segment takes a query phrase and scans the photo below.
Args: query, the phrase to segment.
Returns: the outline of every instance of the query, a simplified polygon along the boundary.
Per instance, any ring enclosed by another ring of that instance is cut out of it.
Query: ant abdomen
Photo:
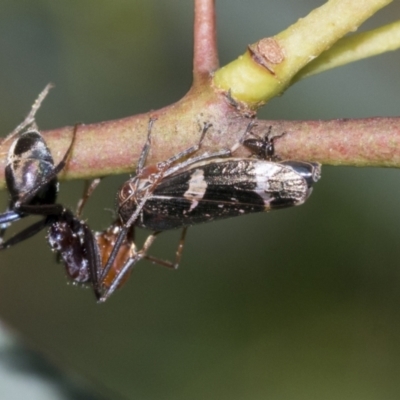
[[[71,280],[77,283],[88,283],[93,280],[90,274],[87,255],[85,249],[85,229],[88,229],[83,222],[76,219],[69,210],[65,210],[63,216],[57,218],[54,222],[49,225],[47,240],[51,248],[63,262],[65,266],[67,274]]]

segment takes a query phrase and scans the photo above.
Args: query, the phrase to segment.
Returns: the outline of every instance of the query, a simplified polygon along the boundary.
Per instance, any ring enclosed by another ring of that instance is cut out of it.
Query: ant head
[[[6,184],[10,194],[12,203],[23,200],[32,204],[47,203],[54,203],[57,193],[58,187],[56,178],[46,182],[46,179],[52,172],[54,168],[54,162],[50,151],[40,133],[36,130],[29,130],[20,134],[10,147],[7,164],[5,171]],[[29,198],[25,197],[29,192]]]

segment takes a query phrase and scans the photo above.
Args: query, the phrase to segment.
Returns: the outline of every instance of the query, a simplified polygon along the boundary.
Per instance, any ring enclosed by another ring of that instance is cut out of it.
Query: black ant
[[[7,186],[10,196],[8,210],[0,215],[0,249],[7,249],[29,238],[48,226],[48,234],[47,239],[52,249],[65,264],[67,275],[76,283],[86,283],[91,284],[98,299],[102,296],[101,292],[111,286],[115,278],[120,272],[121,267],[127,265],[131,266],[144,257],[147,250],[155,239],[156,235],[151,235],[145,243],[142,250],[138,252],[134,244],[132,230],[125,235],[119,245],[117,254],[107,273],[103,274],[102,264],[106,264],[122,226],[118,219],[106,231],[93,233],[86,223],[79,218],[83,207],[89,197],[100,180],[95,180],[87,190],[79,203],[76,215],[70,210],[57,203],[58,185],[57,175],[65,166],[70,155],[75,139],[78,125],[74,126],[73,137],[71,143],[60,163],[55,166],[51,153],[37,127],[35,120],[36,113],[52,86],[48,84],[38,97],[24,121],[9,135],[4,139],[7,141],[17,136],[10,148],[5,173]],[[45,217],[21,231],[6,241],[2,240],[6,230],[12,223],[29,215],[37,215]],[[120,280],[118,286],[125,282]]]
[[[9,149],[7,163],[5,170],[6,185],[10,195],[8,210],[0,215],[0,238],[2,239],[6,230],[12,222],[33,214],[46,216],[45,218],[33,225],[25,232],[25,236],[12,239],[2,244],[2,248],[8,247],[35,234],[48,225],[47,216],[59,214],[62,210],[62,206],[55,203],[58,192],[58,186],[57,174],[65,167],[74,143],[76,132],[75,128],[71,143],[62,160],[55,166],[51,153],[37,127],[35,120],[36,113],[52,86],[49,83],[41,93],[33,105],[30,112],[23,122],[9,135],[4,139],[3,143],[17,136]]]
[[[10,194],[10,201],[7,212],[0,214],[1,239],[11,223],[29,215],[39,215],[45,218],[29,226],[6,241],[1,240],[0,249],[6,249],[29,238],[43,229],[49,226],[48,240],[51,246],[64,261],[67,268],[67,273],[73,281],[80,283],[89,282],[93,283],[97,281],[97,269],[96,257],[98,258],[97,246],[93,234],[86,224],[78,219],[71,211],[56,203],[58,188],[57,174],[65,167],[71,152],[75,140],[78,124],[74,127],[72,140],[61,161],[55,166],[51,153],[37,127],[35,120],[36,113],[52,86],[47,85],[33,105],[30,112],[23,122],[10,134],[6,137],[5,141],[17,136],[10,148],[5,172],[7,188]]]

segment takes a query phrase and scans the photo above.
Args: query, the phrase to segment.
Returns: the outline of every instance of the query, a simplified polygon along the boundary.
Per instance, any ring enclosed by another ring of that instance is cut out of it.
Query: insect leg
[[[101,275],[100,280],[101,281],[107,276],[115,260],[119,250],[129,230],[133,225],[148,199],[151,197],[152,194],[150,190],[147,194],[143,196],[140,203],[137,207],[135,211],[126,223],[122,227],[120,230],[108,260],[103,270]]]
[[[157,231],[148,236],[148,237],[143,245],[142,249],[138,252],[136,252],[135,256],[130,258],[125,264],[113,281],[109,287],[109,288],[105,290],[99,299],[99,302],[105,302],[118,287],[125,276],[133,266],[143,258],[145,257],[148,250],[150,248],[157,236],[162,231]],[[108,274],[103,274],[102,277],[106,276]]]
[[[101,259],[98,245],[95,237],[89,227],[85,223],[84,228],[84,238],[85,248],[87,253],[88,265],[90,279],[96,299],[99,300],[101,296],[101,292],[100,287],[99,278],[101,267]]]
[[[181,236],[176,253],[175,260],[173,263],[169,261],[164,260],[148,255],[147,254],[144,258],[155,264],[158,264],[165,267],[173,269],[177,269],[179,266],[182,255],[186,234],[188,227],[186,227],[182,229],[182,231]]]
[[[17,220],[21,218],[21,216],[17,213],[15,211],[9,210],[1,214],[0,215],[0,227],[4,224],[8,224]]]
[[[0,243],[2,243],[4,235],[7,229],[8,229],[12,222],[13,222],[20,219],[21,215],[12,210],[8,210],[0,215]]]
[[[22,213],[35,215],[39,215],[48,216],[48,215],[57,216],[62,214],[64,210],[64,207],[60,204],[41,204],[35,205],[25,204],[23,203],[18,206],[18,210]]]
[[[20,232],[3,243],[0,243],[0,249],[6,249],[27,239],[34,235],[46,227],[49,223],[48,217],[43,219],[29,226]]]
[[[76,135],[78,128],[81,124],[75,124],[74,128],[73,129],[72,139],[70,144],[62,159],[57,166],[55,166],[51,174],[49,174],[49,178],[48,178],[46,183],[50,181],[53,178],[58,175],[58,174],[66,165],[70,156],[76,139]]]
[[[96,178],[89,183],[89,181],[85,179],[85,183],[84,192],[82,197],[78,202],[76,212],[76,217],[80,217],[82,213],[82,211],[87,201],[91,196],[101,181],[102,178]]]

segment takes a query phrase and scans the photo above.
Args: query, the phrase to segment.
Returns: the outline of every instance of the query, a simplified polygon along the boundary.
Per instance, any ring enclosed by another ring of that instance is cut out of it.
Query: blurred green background
[[[143,262],[137,266],[128,284],[103,305],[96,305],[91,291],[67,285],[63,267],[57,264],[42,234],[0,255],[0,318],[21,334],[35,348],[57,364],[87,378],[94,389],[108,398],[147,399],[275,399],[392,399],[400,397],[400,171],[387,169],[323,167],[323,177],[308,202],[302,207],[197,226],[190,228],[180,269],[174,272]],[[39,126],[44,129],[119,118],[168,105],[183,96],[191,84],[193,5],[191,1],[99,0],[63,1],[41,0],[0,0],[0,126],[4,136],[21,121],[39,92],[50,81],[56,84],[38,115]],[[388,54],[331,71],[299,83],[264,108],[259,117],[275,119],[325,119],[399,115],[399,76],[400,52]],[[243,53],[247,44],[281,31],[324,1],[217,0],[218,37],[221,65]],[[106,179],[87,206],[86,215],[94,229],[103,229],[110,223],[116,189],[127,178],[123,176]],[[400,5],[396,2],[361,26],[363,31],[393,21],[399,15]],[[69,182],[61,185],[60,202],[74,208],[82,192],[82,182]],[[173,232],[162,235],[154,248],[157,255],[171,259],[180,233]],[[12,385],[2,399],[13,399],[22,384]],[[7,194],[1,191],[1,202],[6,208]],[[59,398],[78,398],[62,392]]]

